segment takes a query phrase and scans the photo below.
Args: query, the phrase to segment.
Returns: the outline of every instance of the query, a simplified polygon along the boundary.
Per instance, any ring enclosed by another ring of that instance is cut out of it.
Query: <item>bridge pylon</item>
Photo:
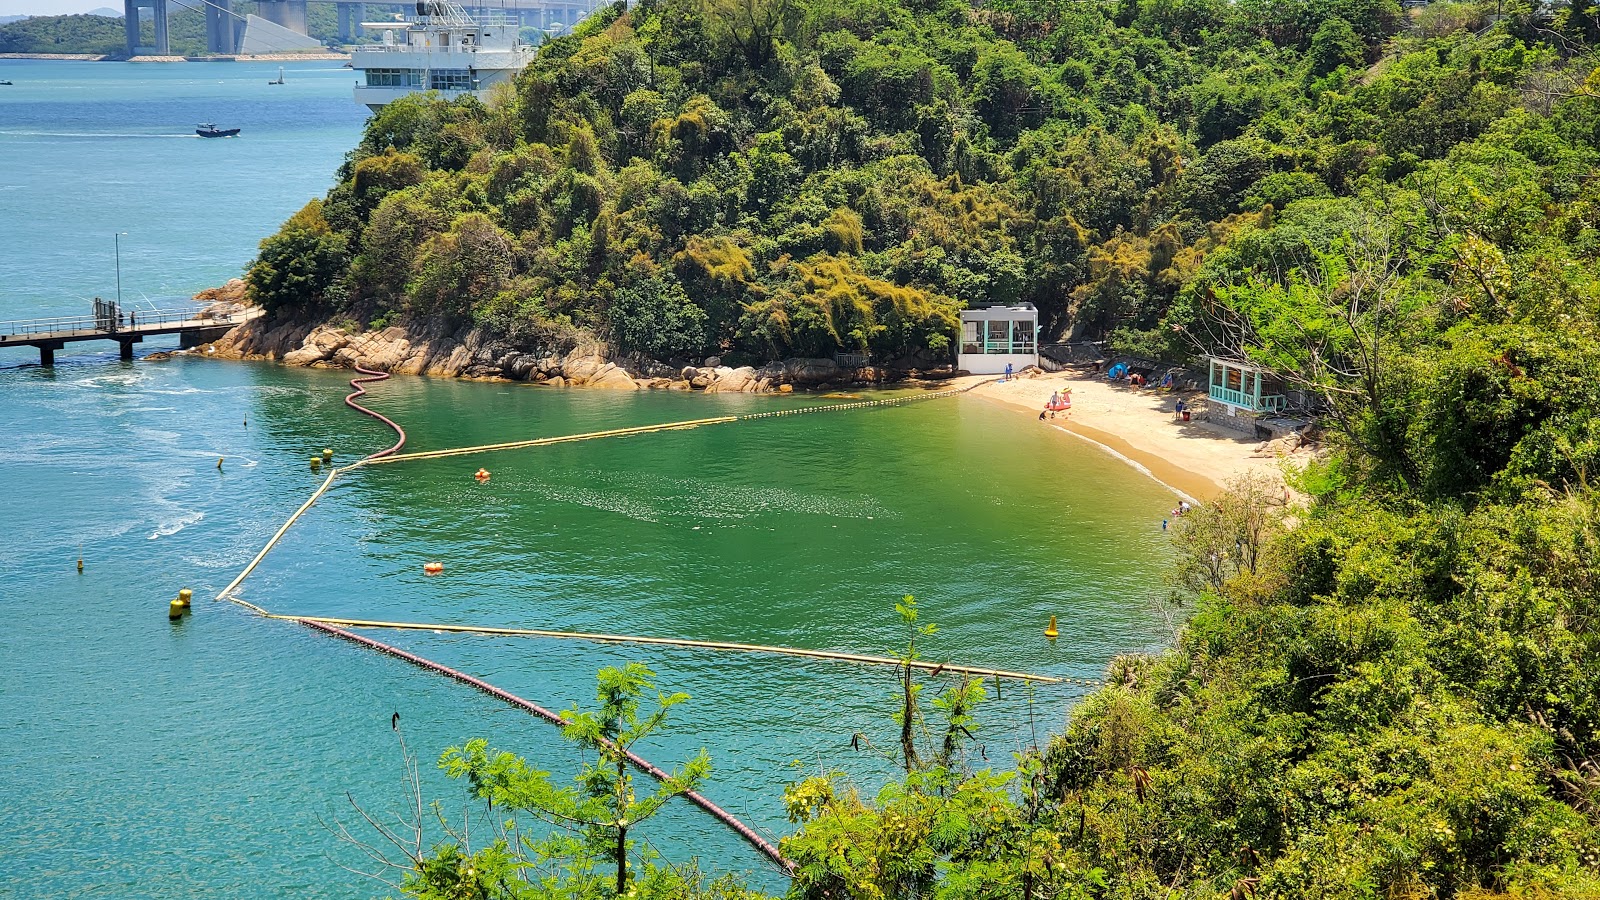
[[[168,31],[168,13],[166,0],[124,0],[124,17],[127,51],[130,56],[146,54],[170,55],[170,43]],[[150,9],[153,29],[153,42],[147,45],[142,43],[141,9]]]
[[[307,16],[307,0],[258,0],[258,15],[274,24],[282,26],[302,35],[308,35]]]
[[[238,17],[233,14],[230,0],[208,0],[204,8],[206,24],[206,47],[208,52],[218,54],[232,54],[238,51]]]
[[[365,17],[365,4],[361,3],[336,4],[338,33],[339,40],[348,43],[353,42],[363,35],[361,24]]]

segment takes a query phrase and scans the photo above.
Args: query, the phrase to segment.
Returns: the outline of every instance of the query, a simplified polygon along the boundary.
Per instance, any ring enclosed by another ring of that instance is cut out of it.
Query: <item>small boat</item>
[[[0,86],[12,86],[13,82],[9,80],[0,80]]]
[[[216,138],[236,136],[240,130],[239,128],[219,129],[212,123],[202,123],[196,127],[196,134],[201,137],[208,138]]]
[[[284,78],[284,69],[280,65],[277,80],[270,80],[266,83],[270,85],[281,85],[285,83]]]

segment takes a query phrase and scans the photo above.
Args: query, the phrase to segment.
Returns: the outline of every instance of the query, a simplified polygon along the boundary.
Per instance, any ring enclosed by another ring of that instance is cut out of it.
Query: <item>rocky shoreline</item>
[[[406,323],[368,331],[337,322],[319,322],[280,316],[263,316],[232,329],[225,336],[189,351],[214,358],[273,360],[287,365],[315,368],[365,368],[394,373],[623,390],[657,389],[725,393],[780,393],[911,380],[942,380],[957,375],[953,368],[892,370],[873,366],[845,368],[832,359],[795,358],[754,366],[729,366],[716,356],[696,362],[666,362],[633,355],[614,354],[603,342],[581,341],[565,346],[526,348],[474,327],[451,331],[435,323]],[[242,284],[236,282],[196,295],[196,300],[212,302],[208,310],[222,315],[242,309]]]

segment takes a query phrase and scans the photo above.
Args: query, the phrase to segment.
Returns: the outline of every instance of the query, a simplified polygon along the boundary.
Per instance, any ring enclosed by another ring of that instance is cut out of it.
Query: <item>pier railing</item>
[[[126,316],[109,322],[104,318],[91,315],[0,322],[0,339],[24,336],[44,336],[82,332],[103,333],[137,332],[149,328],[160,328],[192,323],[199,325],[209,323],[221,326],[241,323],[249,317],[244,313],[227,316],[213,316],[199,309],[168,309],[164,310],[132,311],[131,320]]]

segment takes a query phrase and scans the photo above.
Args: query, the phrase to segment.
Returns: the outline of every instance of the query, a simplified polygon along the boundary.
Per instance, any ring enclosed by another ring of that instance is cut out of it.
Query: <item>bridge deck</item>
[[[193,310],[169,310],[134,313],[134,324],[130,326],[119,322],[113,327],[108,322],[91,317],[79,317],[0,322],[0,347],[31,346],[60,346],[69,342],[97,340],[137,343],[147,337],[237,326],[264,313],[258,309],[250,309],[231,316],[200,316]]]

